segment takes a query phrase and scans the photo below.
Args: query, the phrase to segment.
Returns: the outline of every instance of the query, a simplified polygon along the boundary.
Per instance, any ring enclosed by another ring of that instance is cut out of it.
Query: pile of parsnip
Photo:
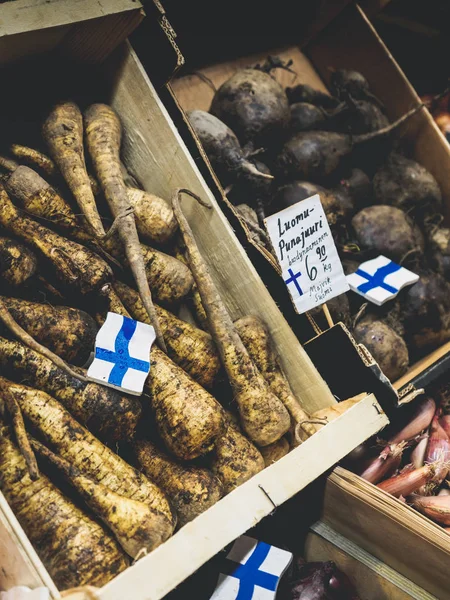
[[[175,190],[172,203],[139,189],[120,161],[121,119],[107,104],[91,104],[83,113],[74,102],[62,102],[50,109],[42,127],[41,148],[10,144],[0,157],[0,477],[0,487],[60,590],[86,584],[101,586],[139,557],[154,549],[184,525],[315,431],[281,371],[266,325],[257,317],[247,316],[233,323],[214,285],[179,203],[183,193],[212,208],[187,190]],[[150,354],[151,368],[142,397],[129,396],[86,379],[83,367],[93,351],[96,333],[108,310],[152,324],[158,335]],[[198,327],[175,316],[182,303],[187,303],[197,319]]]
[[[429,396],[418,401],[413,405],[402,408],[402,416],[401,423],[390,427],[383,440],[369,442],[355,449],[347,458],[347,466],[366,480],[405,502],[445,528],[450,534],[450,494],[449,483],[450,461],[450,387],[447,382],[432,389]]]
[[[358,342],[367,346],[388,378],[395,382],[407,369],[409,364],[450,339],[450,229],[442,223],[444,208],[440,187],[430,172],[407,155],[412,149],[393,135],[402,123],[407,129],[409,120],[422,106],[413,107],[395,123],[389,123],[383,104],[370,90],[369,83],[360,72],[336,69],[331,76],[330,95],[302,83],[284,90],[276,79],[276,69],[291,69],[275,57],[269,57],[266,63],[238,70],[216,90],[209,112],[194,110],[188,113],[189,119],[225,189],[228,198],[235,205],[256,241],[270,249],[263,221],[264,216],[277,212],[315,194],[319,194],[347,275],[355,272],[359,264],[382,254],[420,275],[419,283],[402,291],[396,299],[379,308],[351,292],[329,301],[331,316],[349,326]],[[323,320],[322,312],[316,311],[313,316]]]

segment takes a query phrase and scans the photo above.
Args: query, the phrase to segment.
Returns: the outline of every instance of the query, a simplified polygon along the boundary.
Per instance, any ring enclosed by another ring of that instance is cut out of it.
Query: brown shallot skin
[[[421,512],[433,520],[443,525],[450,526],[450,495],[434,496],[425,496],[413,495],[412,500],[412,505]]]
[[[443,468],[443,463],[435,463],[433,464],[426,464],[422,467],[418,469],[414,469],[412,465],[408,465],[401,473],[386,480],[378,484],[379,488],[396,497],[403,496],[408,496],[426,484],[432,481],[437,483],[437,479],[443,480],[448,472],[448,468]]]
[[[391,475],[399,468],[401,461],[403,451],[406,445],[405,441],[398,444],[387,445],[382,451],[379,456],[372,460],[369,465],[366,466],[362,473],[360,473],[360,477],[373,484],[379,483],[383,478]]]
[[[412,439],[424,430],[428,428],[432,420],[436,410],[436,404],[434,400],[428,397],[418,404],[417,410],[410,421],[396,434],[390,438],[389,443],[394,444],[402,441],[406,441]]]
[[[430,429],[430,436],[425,458],[425,462],[433,462],[437,460],[447,461],[450,460],[450,441],[445,431],[440,424],[439,419],[439,411],[437,411],[433,419]]]
[[[411,455],[411,462],[416,469],[417,469],[423,466],[425,461],[425,455],[427,450],[429,439],[429,435],[426,433],[416,446],[413,451]]]

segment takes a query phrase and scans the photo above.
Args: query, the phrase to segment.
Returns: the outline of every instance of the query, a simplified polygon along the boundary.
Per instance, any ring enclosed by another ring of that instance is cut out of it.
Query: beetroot
[[[358,596],[354,587],[346,575],[339,570],[334,562],[331,561],[327,562],[321,562],[307,563],[297,567],[297,577],[295,581],[290,584],[290,592],[287,596],[288,600],[358,600]]]
[[[260,70],[252,68],[237,70],[216,92],[210,108],[211,113],[223,121],[235,132],[242,144],[251,141],[263,145],[272,143],[280,137],[289,123],[290,114],[287,96],[280,84],[268,74]]]
[[[372,206],[363,209],[352,218],[352,225],[361,249],[370,251],[375,255],[382,254],[399,263],[409,254],[413,252],[419,253],[423,252],[424,246],[423,236],[418,229],[404,212],[397,208],[389,206]]]
[[[375,201],[381,204],[389,204],[422,218],[442,212],[442,195],[439,185],[431,173],[424,167],[415,161],[407,158],[398,153],[392,152],[387,161],[376,173],[373,180]]]
[[[326,303],[333,321],[335,323],[341,322],[349,328],[351,324],[351,317],[349,301],[347,294],[344,293],[329,300]],[[326,330],[329,326],[321,306],[317,306],[308,312],[314,319],[322,330]]]
[[[430,250],[430,261],[434,269],[439,273],[444,276],[447,281],[450,281],[450,229],[446,227],[438,227],[428,232],[428,239]]]
[[[366,100],[353,100],[340,112],[339,119],[335,115],[334,120],[336,124],[334,130],[344,132],[342,133],[350,132],[353,134],[362,134],[377,131],[389,125],[389,121],[386,116],[378,106]]]
[[[400,378],[407,371],[409,364],[409,356],[408,349],[405,342],[402,337],[398,334],[382,320],[377,320],[372,316],[367,316],[357,323],[353,330],[353,334],[357,342],[363,344],[370,352],[388,379],[393,382]]]
[[[207,155],[212,165],[223,184],[241,178],[255,178],[272,179],[270,175],[259,172],[255,165],[245,158],[243,151],[236,136],[230,128],[214,116],[204,111],[197,110],[187,112],[189,121],[200,140]]]
[[[321,108],[309,103],[303,102],[295,103],[290,105],[290,123],[289,125],[291,132],[296,133],[297,132],[318,129],[326,129],[327,115]]]
[[[357,168],[353,168],[348,177],[341,179],[335,189],[339,191],[344,192],[350,197],[353,202],[353,205],[358,209],[365,207],[370,203],[373,193],[371,181],[365,172]]]
[[[339,69],[332,73],[330,81],[330,88],[337,98],[345,98],[349,95],[356,100],[368,101],[373,103],[383,109],[383,106],[379,99],[371,93],[369,84],[364,75],[357,71],[344,69]]]
[[[340,102],[338,98],[313,88],[307,84],[299,84],[294,87],[290,87],[286,88],[286,94],[290,104],[299,103],[307,103],[324,108],[329,109],[337,107]]]

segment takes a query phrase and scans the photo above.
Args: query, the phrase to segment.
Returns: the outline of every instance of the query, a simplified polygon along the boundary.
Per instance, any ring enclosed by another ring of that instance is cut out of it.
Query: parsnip
[[[54,178],[58,176],[58,170],[54,162],[47,156],[38,150],[18,144],[12,144],[9,149],[11,153],[18,161],[39,169],[47,176],[51,178]]]
[[[40,556],[55,583],[60,590],[85,585],[102,586],[128,566],[128,560],[112,537],[97,523],[80,510],[57,489],[44,474],[36,481],[32,481],[28,475],[24,460],[12,440],[7,427],[0,427],[0,487],[29,539]]]
[[[264,459],[265,464],[266,468],[276,462],[284,456],[289,453],[290,448],[289,443],[285,437],[284,437],[270,445],[263,448],[262,447],[260,451]]]
[[[205,388],[211,388],[221,367],[217,350],[210,335],[182,320],[163,308],[155,305],[166,342],[169,357],[192,377],[196,381]],[[137,292],[123,283],[115,281],[114,288],[132,317],[143,322],[149,323],[147,314]]]
[[[201,297],[208,319],[209,329],[220,353],[222,362],[232,386],[235,398],[237,402],[243,427],[248,436],[260,446],[270,445],[284,435],[290,426],[290,416],[280,399],[271,392],[267,383],[251,359],[234,326],[230,316],[219,295],[203,258],[197,246],[191,228],[180,207],[179,198],[183,192],[189,194],[204,206],[211,207],[189,190],[176,190],[173,199],[173,207],[187,250],[189,263]]]
[[[178,525],[181,527],[206,510],[220,499],[222,495],[222,485],[219,479],[211,472],[204,468],[183,466],[177,463],[166,455],[152,443],[148,441],[139,441],[134,444],[137,459],[145,474],[152,480],[156,482],[167,495],[178,513]]]
[[[208,320],[197,286],[194,280],[189,294],[186,299],[189,307],[199,327],[206,331],[208,330]],[[186,265],[187,261],[184,253],[179,246],[178,243],[175,248],[175,257]]]
[[[33,252],[17,241],[4,237],[0,237],[0,282],[2,281],[13,287],[17,287],[21,285],[29,279],[36,273],[37,265],[37,259]]]
[[[85,475],[104,485],[114,492],[134,500],[144,502],[150,506],[154,515],[155,535],[159,535],[161,540],[166,539],[171,535],[176,522],[166,498],[159,488],[102,443],[74,419],[66,409],[48,394],[20,384],[13,383],[0,377],[0,381],[4,382],[14,394],[26,419],[33,427],[46,444],[56,449],[59,454]]]
[[[137,230],[141,238],[146,241],[162,244],[168,242],[173,236],[177,229],[177,223],[170,204],[161,198],[142,190],[134,188],[127,188],[127,195],[130,203],[134,210]]]
[[[86,220],[98,236],[103,236],[105,232],[97,208],[85,164],[83,140],[83,118],[78,106],[72,102],[64,102],[55,106],[43,124],[43,135],[52,156],[65,180]]]
[[[114,389],[92,382],[83,382],[76,378],[72,378],[48,359],[17,341],[8,340],[0,336],[0,363],[1,373],[6,374],[15,381],[22,382],[45,391],[55,397],[75,416],[100,437],[111,440],[130,439],[134,436],[135,431],[141,412],[141,406],[138,398],[122,396]]]

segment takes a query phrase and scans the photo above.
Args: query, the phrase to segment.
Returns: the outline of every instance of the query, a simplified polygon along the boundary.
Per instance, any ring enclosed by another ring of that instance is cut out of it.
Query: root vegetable
[[[365,207],[370,203],[373,193],[371,181],[365,172],[357,168],[353,168],[348,177],[340,180],[335,190],[342,192],[349,196],[353,202],[353,205],[358,209]]]
[[[142,190],[133,188],[127,188],[127,195],[130,203],[134,210],[138,234],[146,241],[163,244],[170,240],[176,232],[177,224],[171,207],[166,201],[159,197]]]
[[[440,411],[438,410],[435,415],[431,424],[430,429],[429,441],[428,444],[424,459],[425,463],[432,463],[438,461],[448,462],[450,459],[450,440],[446,432],[439,423]]]
[[[209,334],[179,319],[175,315],[156,305],[155,306],[166,341],[169,357],[192,377],[196,381],[205,388],[211,388],[221,367],[217,350]],[[150,324],[144,307],[136,291],[120,282],[115,282],[114,288],[126,308],[134,319]]]
[[[125,254],[143,303],[154,328],[158,343],[162,350],[166,351],[165,343],[153,302],[146,274],[144,260],[138,236],[134,215],[130,213],[130,203],[121,170],[120,153],[122,130],[120,120],[114,111],[109,106],[102,104],[93,104],[87,110],[85,114],[87,146],[99,181],[111,211],[116,220],[119,236],[124,248]]]
[[[34,483],[27,473],[24,460],[13,443],[7,429],[2,427],[0,434],[0,486],[15,514],[24,529],[27,536],[36,549],[53,579],[60,590],[85,585],[102,586],[128,566],[128,560],[112,537],[97,523],[79,509],[58,490],[44,474]]]
[[[112,272],[108,265],[97,255],[87,248],[77,243],[62,237],[22,213],[13,205],[4,189],[0,189],[0,224],[38,250],[50,263],[57,277],[66,288],[75,290],[83,294],[97,290],[106,282],[112,278]]]
[[[296,424],[309,418],[307,413],[303,409],[300,403],[295,397],[283,372],[279,362],[279,359],[275,352],[268,328],[262,320],[255,316],[246,316],[235,322],[235,327],[238,334],[254,363],[269,385],[271,392],[283,402],[293,421]],[[302,427],[305,433],[311,435],[316,431],[305,423]]]
[[[322,108],[331,109],[336,108],[340,102],[339,99],[324,92],[317,90],[306,84],[299,84],[294,87],[289,87],[285,89],[289,104],[300,103],[309,103]]]
[[[364,75],[357,71],[344,69],[338,69],[332,73],[330,80],[331,91],[339,98],[344,98],[349,95],[356,100],[365,100],[376,104],[378,107],[383,108],[383,106],[379,99],[371,93],[369,84]]]
[[[144,472],[149,478],[157,483],[170,499],[178,515],[178,525],[181,527],[215,504],[222,497],[222,485],[219,479],[211,472],[203,468],[180,465],[162,452],[152,443],[148,441],[139,441],[134,444],[137,459]]]
[[[189,294],[186,299],[187,304],[193,315],[197,324],[204,330],[208,331],[208,319],[195,281],[194,280]],[[177,243],[175,250],[175,257],[186,265],[187,265],[186,257],[182,249],[181,249]]]
[[[263,448],[262,447],[260,451],[264,459],[265,466],[267,467],[271,465],[276,462],[289,453],[290,448],[289,443],[285,437],[284,437],[270,445]]]
[[[341,322],[349,328],[351,324],[351,314],[349,300],[347,294],[342,294],[333,298],[326,303],[333,321],[335,323]],[[318,306],[309,311],[309,315],[312,316],[319,326],[322,331],[328,329],[329,325],[323,310],[321,306]]]
[[[404,257],[413,251],[420,255],[424,249],[424,242],[423,237],[418,229],[404,212],[397,208],[389,206],[372,206],[363,209],[352,218],[352,225],[361,248],[373,252],[374,256],[382,254],[397,262],[401,262]]]
[[[1,378],[15,395],[25,417],[46,445],[55,449],[59,455],[84,474],[119,494],[131,499],[149,504],[155,516],[155,524],[162,539],[166,539],[171,535],[176,521],[172,514],[167,500],[160,489],[101,442],[70,415],[68,411],[52,397],[45,393],[20,384],[16,384]]]
[[[105,232],[97,208],[85,164],[83,140],[83,119],[79,107],[72,102],[65,102],[57,105],[53,108],[43,125],[43,135],[51,154],[74,197],[82,213],[91,227],[98,236],[103,236]]]
[[[424,167],[415,161],[393,151],[385,163],[377,170],[373,181],[375,201],[380,204],[387,204],[397,207],[422,219],[442,212],[442,194],[438,183],[431,173]]]
[[[173,207],[187,250],[188,258],[208,319],[209,329],[218,348],[222,362],[232,386],[235,399],[238,405],[242,424],[245,431],[254,442],[262,446],[271,444],[284,435],[290,427],[290,416],[280,399],[271,392],[267,383],[255,365],[237,333],[230,316],[219,295],[195,241],[190,225],[181,210],[179,198],[183,192],[192,196],[204,206],[210,207],[189,190],[176,190],[173,199]]]
[[[407,424],[399,431],[389,439],[389,444],[396,444],[402,441],[407,441],[412,439],[428,428],[431,423],[436,410],[436,402],[431,398],[426,398],[415,405],[413,413],[409,417]]]
[[[289,123],[289,106],[287,96],[280,84],[268,74],[254,68],[247,68],[236,71],[216,92],[211,105],[210,112],[229,126],[236,134],[242,144],[251,141],[260,144],[270,143],[277,140]]]
[[[369,464],[365,466],[364,470],[360,473],[360,477],[373,484],[377,484],[384,478],[391,476],[400,466],[402,455],[406,445],[405,441],[399,443],[386,446],[375,459],[371,460]]]
[[[422,496],[414,494],[411,499],[412,506],[433,520],[443,525],[450,525],[450,495],[430,496]]]
[[[23,284],[35,274],[37,269],[37,260],[32,251],[17,241],[4,237],[0,237],[0,280],[13,287],[17,287]]]
[[[107,526],[126,553],[133,558],[137,558],[142,552],[150,552],[165,541],[161,536],[162,531],[158,530],[160,516],[156,513],[155,517],[151,507],[144,502],[130,499],[114,492],[104,485],[83,474],[80,470],[72,466],[70,462],[56,455],[37,440],[32,440],[33,449],[44,457],[59,470],[76,490],[96,516]]]
[[[318,107],[313,104],[305,102],[295,103],[290,105],[290,117],[289,128],[292,133],[296,133],[302,131],[309,131],[319,129],[327,129],[326,125],[327,117],[326,113]]]
[[[213,167],[216,171],[222,183],[230,181],[234,181],[239,178],[268,178],[267,175],[258,171],[254,164],[244,157],[244,153],[235,134],[228,126],[215,116],[204,111],[198,110],[194,110],[187,113],[191,125],[199,138],[210,161]]]
[[[389,121],[383,111],[376,105],[369,101],[363,100],[356,100],[348,98],[346,104],[331,121],[332,127],[321,127],[324,129],[339,131],[343,133],[359,134],[363,134],[377,131],[389,126]]]
[[[226,415],[226,419],[227,423],[225,432],[217,441],[211,456],[209,465],[213,472],[219,477],[223,484],[225,493],[227,494],[265,468],[264,458],[259,451],[241,432],[239,428],[233,421],[232,417]]]
[[[407,371],[409,364],[409,355],[407,346],[403,338],[399,335],[382,320],[375,320],[371,318],[365,318],[358,322],[353,331],[353,334],[357,342],[363,344],[370,352],[380,367],[382,371],[391,382],[395,382],[398,379]]]
[[[17,144],[12,144],[9,149],[11,153],[18,161],[39,169],[47,176],[51,178],[54,178],[58,176],[58,170],[55,163],[47,156],[38,150],[25,146]]]
[[[422,467],[418,469],[414,469],[411,464],[405,467],[401,473],[383,481],[376,486],[396,497],[405,497],[411,494],[423,486],[432,482],[436,484],[442,482],[448,471],[448,467],[442,462],[437,462],[432,464],[426,464]]]
[[[294,135],[285,143],[277,159],[277,170],[280,176],[292,179],[304,179],[310,181],[320,181],[332,175],[341,165],[345,158],[349,157],[357,146],[365,145],[373,147],[374,142],[385,138],[420,109],[424,105],[419,105],[388,126],[370,133],[352,136],[339,133],[319,131],[301,132]]]
[[[435,228],[428,232],[428,240],[430,248],[430,255],[431,262],[435,270],[444,277],[448,281],[450,281],[450,229],[446,227],[438,227],[440,228]]]
[[[86,313],[80,310],[63,306],[53,306],[49,304],[42,304],[14,298],[0,297],[3,302],[16,322],[28,333],[40,343],[71,364],[80,365],[84,364],[93,350],[97,328],[92,318]]]
[[[155,299],[162,304],[175,304],[185,297],[191,289],[193,284],[193,278],[188,267],[179,260],[167,254],[141,244],[141,248],[144,264],[146,276]],[[103,243],[104,248],[115,258],[123,263],[125,257],[119,240],[114,235]]]
[[[411,462],[415,469],[418,469],[424,465],[425,460],[425,456],[429,440],[429,436],[427,432],[422,438],[411,453]]]
[[[129,439],[133,437],[141,412],[141,406],[137,399],[119,395],[117,391],[90,381],[86,383],[71,377],[48,359],[18,342],[0,338],[0,361],[1,371],[17,381],[23,382],[44,390],[56,398],[70,410],[75,416],[92,430],[103,438],[112,440]]]

